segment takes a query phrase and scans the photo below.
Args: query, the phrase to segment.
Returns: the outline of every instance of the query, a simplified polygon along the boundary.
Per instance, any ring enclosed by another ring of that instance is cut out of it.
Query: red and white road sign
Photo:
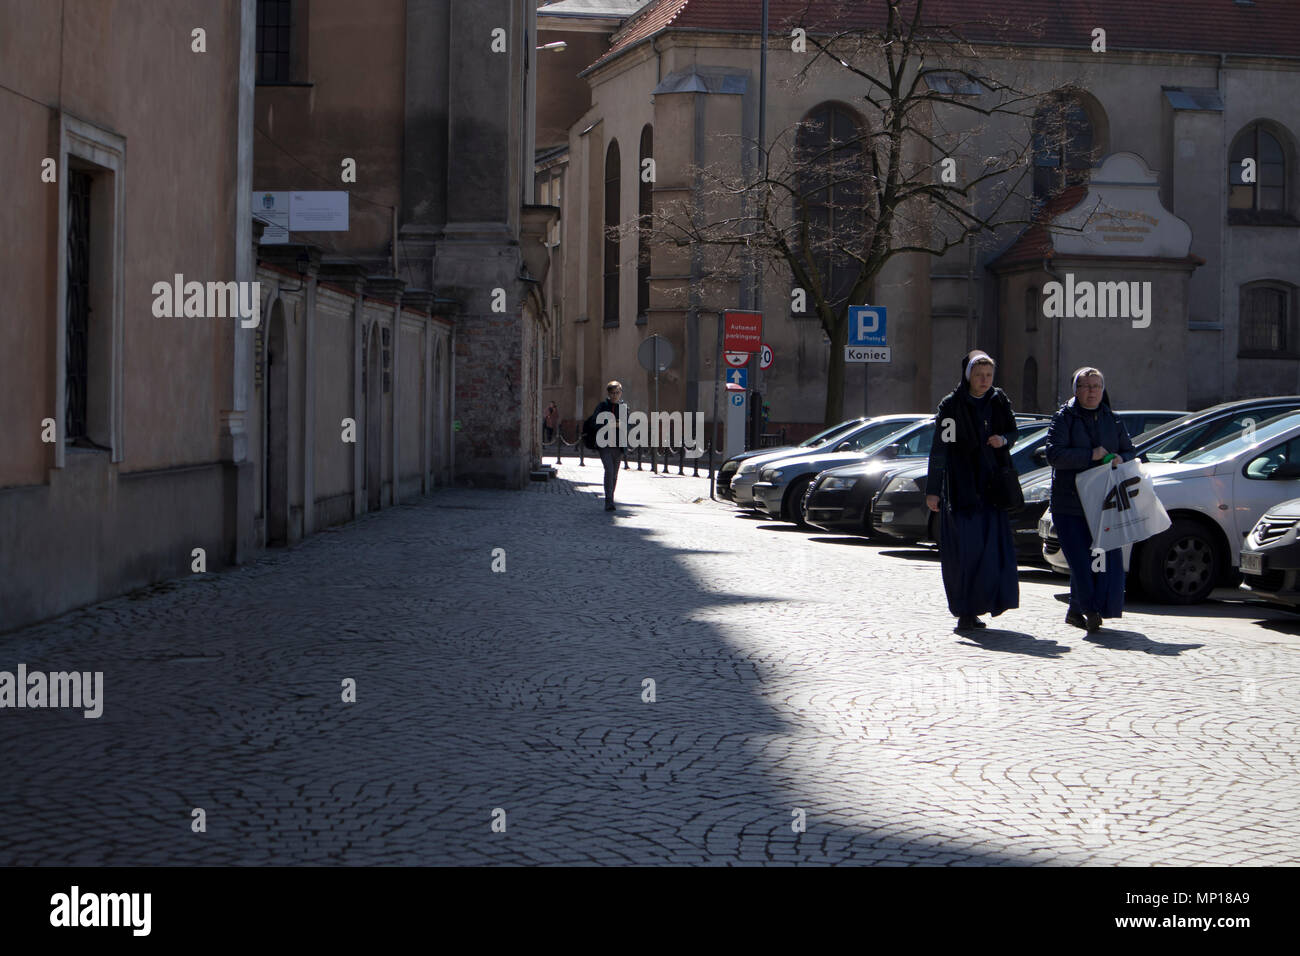
[[[726,364],[732,367],[743,367],[748,364],[750,357],[750,353],[746,352],[725,352],[724,357]]]
[[[761,345],[760,356],[760,369],[767,369],[773,364],[774,358],[774,353],[770,346],[765,343]]]
[[[762,342],[762,314],[757,312],[747,312],[727,309],[724,313],[724,350],[735,352],[756,352],[760,350]]]

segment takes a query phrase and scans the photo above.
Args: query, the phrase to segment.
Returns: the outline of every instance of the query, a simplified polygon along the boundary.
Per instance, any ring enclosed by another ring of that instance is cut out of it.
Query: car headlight
[[[846,490],[851,489],[856,482],[857,478],[849,478],[832,476],[824,480],[820,486],[822,490],[832,491],[837,490]]]
[[[887,483],[882,494],[920,492],[920,488],[915,477],[897,476]]]
[[[1047,501],[1050,497],[1050,483],[1045,482],[1042,482],[1031,485],[1024,489],[1024,499],[1026,503]]]
[[[768,469],[761,472],[760,479],[765,482],[775,482],[781,478],[782,472],[778,469]]]
[[[737,474],[747,474],[752,473],[757,470],[757,465],[750,463],[742,463],[738,469]]]

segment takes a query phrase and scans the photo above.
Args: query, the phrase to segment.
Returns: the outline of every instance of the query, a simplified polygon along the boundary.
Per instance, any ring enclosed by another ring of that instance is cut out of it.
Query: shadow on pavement
[[[970,630],[958,632],[964,640],[958,642],[987,650],[1057,659],[1072,649],[1052,639],[1041,639],[1027,633],[990,627],[979,631]]]
[[[950,833],[887,832],[898,813],[850,775],[836,774],[837,751],[810,757],[809,748],[858,745],[851,732],[816,725],[772,696],[791,673],[727,630],[734,607],[769,600],[768,581],[701,579],[696,548],[666,546],[661,528],[605,520],[596,482],[531,484],[524,492],[446,488],[229,571],[192,576],[141,600],[116,599],[4,636],[0,657],[35,669],[104,671],[103,719],[86,720],[78,712],[26,709],[6,714],[0,755],[0,865],[266,865],[921,863],[941,854],[975,864],[1016,864],[1020,857]],[[817,826],[793,833],[790,808],[804,808]],[[191,807],[206,809],[208,832],[190,835]],[[653,515],[655,501],[617,506]],[[1033,639],[1003,632],[1003,644]],[[509,566],[493,567],[502,548]],[[494,833],[498,813],[509,829]]]
[[[1206,646],[1201,643],[1175,644],[1154,641],[1139,632],[1118,630],[1103,626],[1100,631],[1084,635],[1083,640],[1114,650],[1137,651],[1160,656],[1177,656],[1186,650],[1198,649]]]

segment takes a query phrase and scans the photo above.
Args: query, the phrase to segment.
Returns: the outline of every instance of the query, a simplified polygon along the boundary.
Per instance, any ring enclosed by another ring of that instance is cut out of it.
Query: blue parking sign
[[[725,373],[725,381],[729,384],[738,385],[739,387],[747,389],[748,385],[748,368],[728,368]]]
[[[849,326],[847,344],[851,346],[862,347],[874,346],[883,347],[887,345],[886,330],[886,308],[882,306],[850,306],[848,317]]]

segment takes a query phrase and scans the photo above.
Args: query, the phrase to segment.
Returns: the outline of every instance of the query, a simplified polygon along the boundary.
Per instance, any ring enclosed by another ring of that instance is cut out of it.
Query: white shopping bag
[[[1141,541],[1160,533],[1170,527],[1171,521],[1156,494],[1152,482],[1142,469],[1140,460],[1121,462],[1117,457],[1110,465],[1092,468],[1076,474],[1076,487],[1093,539],[1093,549],[1105,551]]]

